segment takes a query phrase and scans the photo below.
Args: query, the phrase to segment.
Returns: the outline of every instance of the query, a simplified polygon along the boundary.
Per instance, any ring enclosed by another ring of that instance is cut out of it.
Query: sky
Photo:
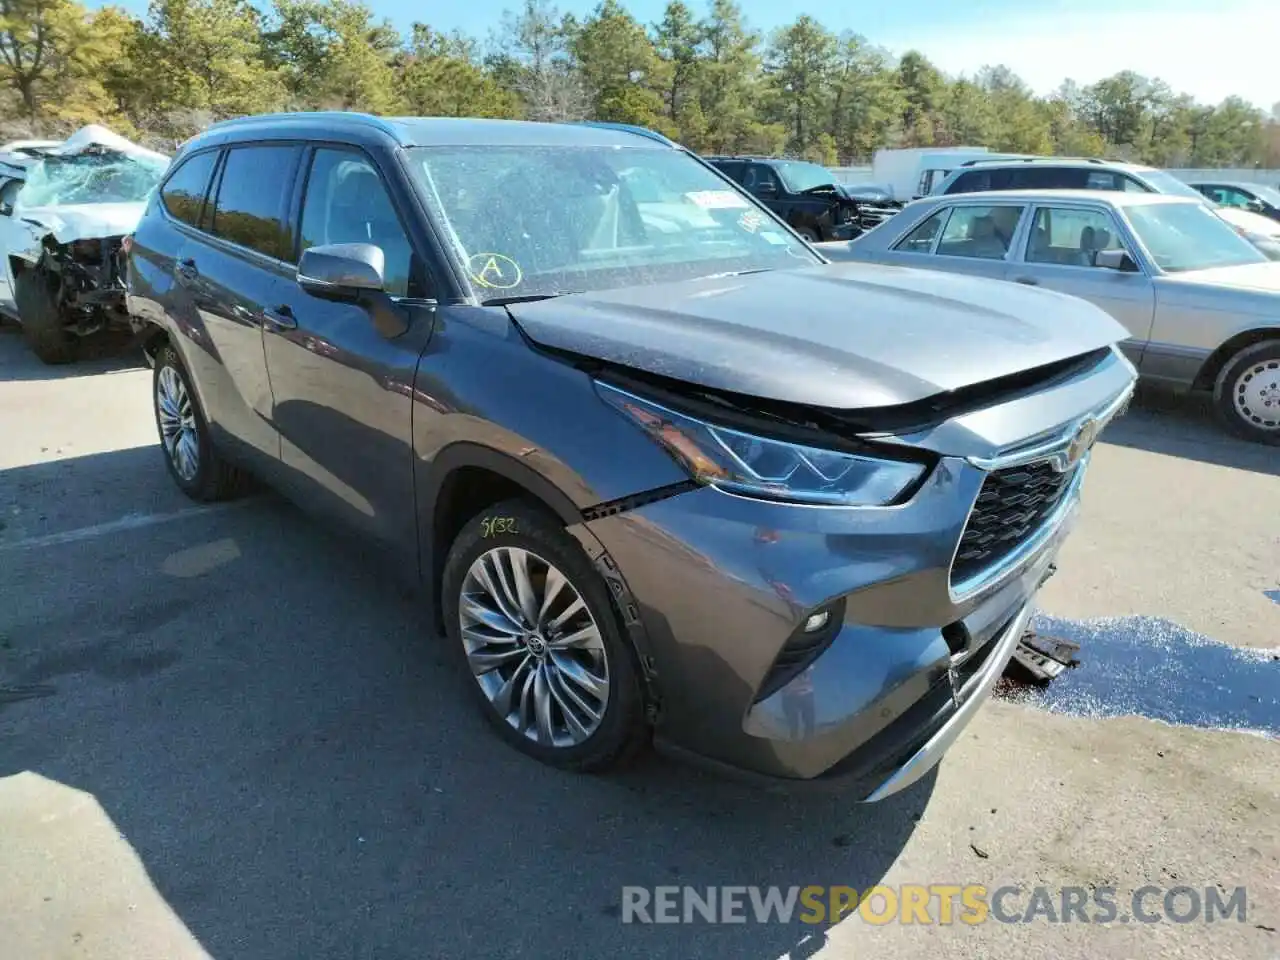
[[[970,0],[924,0],[895,4],[882,0],[739,0],[750,27],[766,33],[807,13],[834,31],[852,30],[898,54],[912,48],[920,50],[949,75],[973,74],[984,65],[1004,63],[1040,94],[1051,93],[1067,76],[1084,85],[1124,69],[1165,80],[1173,89],[1214,105],[1233,93],[1268,111],[1280,101],[1280,72],[1275,65],[1280,27],[1280,0]],[[499,23],[504,8],[516,8],[521,0],[468,0],[464,3],[426,7],[420,0],[366,0],[375,12],[406,32],[413,21],[422,21],[439,30],[458,29],[484,40]],[[659,20],[665,0],[622,0],[635,17],[645,24]],[[557,0],[559,10],[584,16],[598,0]],[[145,14],[146,0],[115,0],[138,15]],[[706,9],[706,0],[685,0],[699,15]]]

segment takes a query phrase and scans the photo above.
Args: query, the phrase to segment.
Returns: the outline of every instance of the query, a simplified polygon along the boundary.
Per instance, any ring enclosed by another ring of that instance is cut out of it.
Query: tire
[[[508,500],[483,510],[465,524],[449,550],[441,578],[441,594],[446,634],[459,659],[461,670],[486,719],[509,744],[550,766],[587,773],[621,768],[635,756],[648,735],[636,659],[604,581],[575,540],[540,508],[524,500]],[[584,609],[564,620],[557,641],[555,630],[542,625],[528,638],[514,637],[515,619],[502,610],[519,612],[512,560],[520,556],[509,551],[523,551],[535,610],[541,607],[552,569],[563,577],[543,624],[563,617],[575,591]],[[510,589],[497,601],[475,574],[482,570],[497,593],[504,593],[495,577],[499,561]],[[472,667],[477,654],[502,658],[487,669]],[[569,636],[587,637],[582,647],[556,648]],[[539,701],[547,704],[544,728],[539,722]],[[602,696],[598,681],[602,674],[608,683]],[[594,722],[585,707],[595,709],[599,719]],[[506,710],[497,706],[509,691]],[[472,612],[483,608],[484,624]],[[482,636],[495,642],[477,642]]]
[[[37,268],[21,271],[14,279],[14,299],[25,339],[33,353],[45,364],[58,365],[73,362],[78,354],[79,340],[67,330],[64,318],[57,302],[56,280]]]
[[[187,496],[201,502],[212,502],[232,498],[243,490],[245,478],[241,471],[223,461],[211,442],[207,422],[198,404],[187,373],[175,349],[167,342],[157,351],[153,377],[153,404],[162,454],[171,477]]]
[[[1272,339],[1242,349],[1224,365],[1217,379],[1214,392],[1215,408],[1219,418],[1227,430],[1245,439],[1262,444],[1280,445],[1280,340]]]
[[[816,231],[809,227],[794,227],[795,231],[805,240],[810,243],[819,243],[821,240]]]

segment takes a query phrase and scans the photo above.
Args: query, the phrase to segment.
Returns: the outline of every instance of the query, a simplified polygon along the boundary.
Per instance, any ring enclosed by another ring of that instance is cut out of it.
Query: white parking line
[[[243,505],[239,503],[194,506],[169,513],[153,514],[130,514],[110,522],[9,542],[0,542],[0,552],[56,546],[95,538],[231,509]]]

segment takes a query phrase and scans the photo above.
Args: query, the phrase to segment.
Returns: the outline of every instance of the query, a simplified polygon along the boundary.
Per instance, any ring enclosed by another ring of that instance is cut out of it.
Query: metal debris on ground
[[[1068,640],[1047,636],[1033,629],[1028,629],[1019,641],[1005,671],[1005,677],[1018,682],[1044,686],[1068,668],[1076,666],[1079,662],[1076,656],[1080,649],[1080,644]]]

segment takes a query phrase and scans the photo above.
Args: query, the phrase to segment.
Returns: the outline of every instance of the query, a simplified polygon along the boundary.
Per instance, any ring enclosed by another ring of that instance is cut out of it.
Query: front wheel
[[[810,243],[816,243],[820,242],[820,238],[814,229],[807,227],[794,227],[795,231],[806,241]]]
[[[36,266],[21,271],[14,279],[14,301],[26,341],[34,354],[45,364],[56,365],[69,363],[75,360],[78,352],[79,341],[68,329],[57,299],[57,281]]]
[[[208,425],[197,403],[188,375],[176,350],[166,343],[157,353],[153,377],[153,397],[156,423],[167,468],[180,489],[193,499],[205,502],[227,499],[239,492],[243,486],[241,473],[221,459],[210,440]]]
[[[1226,428],[1242,438],[1264,444],[1280,444],[1280,340],[1268,340],[1243,349],[1225,364],[1215,384],[1215,403],[1218,415]]]
[[[447,638],[461,654],[484,716],[511,745],[552,766],[583,771],[598,771],[622,765],[634,755],[646,732],[637,664],[610,599],[608,587],[575,540],[541,510],[519,499],[488,507],[465,524],[449,551],[440,585]]]

